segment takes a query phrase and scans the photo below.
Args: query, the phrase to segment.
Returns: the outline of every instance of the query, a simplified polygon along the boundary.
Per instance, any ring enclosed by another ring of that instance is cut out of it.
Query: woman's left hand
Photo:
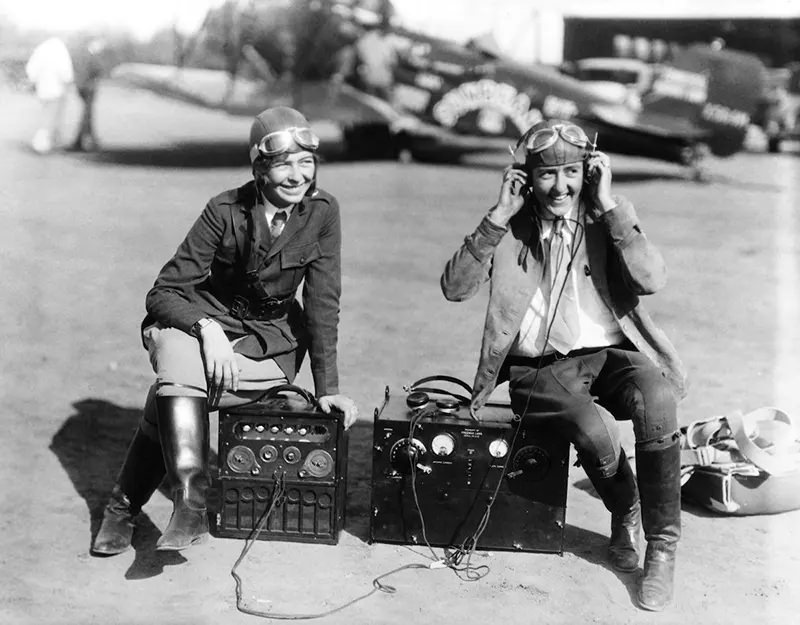
[[[345,395],[340,394],[323,396],[318,399],[319,405],[323,412],[330,413],[332,409],[336,409],[344,414],[344,426],[346,430],[356,421],[358,413],[358,409],[354,401]]]
[[[587,174],[587,184],[590,188],[591,196],[596,212],[600,215],[612,209],[615,205],[611,192],[612,172],[610,166],[610,159],[607,154],[597,151],[590,155],[585,165]]]

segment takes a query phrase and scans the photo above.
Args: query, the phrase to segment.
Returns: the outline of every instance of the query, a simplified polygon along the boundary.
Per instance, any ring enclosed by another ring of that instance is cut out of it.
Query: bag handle
[[[726,417],[729,428],[741,454],[758,467],[771,475],[782,475],[798,470],[798,461],[800,454],[771,454],[755,444],[745,430],[745,421],[755,422],[757,411],[743,416],[739,410]],[[791,424],[791,419],[785,418],[777,419]]]
[[[292,392],[304,398],[308,404],[319,410],[321,409],[317,398],[309,391],[299,386],[292,384],[287,383],[275,386],[268,389],[254,401],[260,402],[264,400],[272,399],[282,393],[288,392]]]
[[[776,453],[770,453],[755,443],[748,433],[747,425],[751,431],[755,429],[758,422],[770,420],[764,418],[764,409],[759,409],[743,415],[742,411],[735,411],[729,415],[692,423],[682,430],[684,434],[681,453],[683,465],[706,466],[714,464],[740,464],[744,461],[771,475],[782,475],[796,471],[800,468],[800,453],[785,453],[776,448]],[[775,410],[771,420],[783,422],[790,426],[790,431],[794,433],[794,425],[790,417],[782,411]],[[715,441],[722,442],[727,440],[734,442],[737,448],[722,449],[717,447]]]

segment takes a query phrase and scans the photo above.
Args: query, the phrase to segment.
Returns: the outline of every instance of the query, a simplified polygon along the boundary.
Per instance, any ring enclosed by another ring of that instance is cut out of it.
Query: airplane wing
[[[116,66],[109,77],[112,81],[126,86],[148,90],[160,96],[177,100],[197,106],[225,111],[234,114],[256,114],[264,109],[263,103],[266,99],[263,83],[237,77],[233,79],[224,70],[215,70],[140,63],[127,63]],[[271,99],[277,104],[287,95],[273,92]]]
[[[283,105],[299,109],[310,119],[335,121],[343,125],[379,123],[390,125],[408,123],[407,119],[386,102],[345,84],[326,81],[289,82],[278,79],[270,82],[262,79],[250,79],[239,76],[233,77],[223,70],[204,69],[140,63],[125,63],[116,67],[109,76],[113,82],[135,88],[145,89],[158,95],[209,109],[220,110],[232,115],[254,116],[268,107]]]

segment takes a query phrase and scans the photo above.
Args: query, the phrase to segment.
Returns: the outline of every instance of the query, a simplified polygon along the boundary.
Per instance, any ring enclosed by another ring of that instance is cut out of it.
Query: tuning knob
[[[536,445],[530,445],[520,448],[514,456],[512,463],[513,470],[507,476],[514,477],[518,475],[524,475],[527,480],[539,480],[544,478],[548,474],[551,461],[550,457],[546,450]]]
[[[420,464],[427,450],[422,442],[414,438],[405,438],[395,443],[390,450],[390,463],[397,472],[404,474],[410,474],[413,468]]]

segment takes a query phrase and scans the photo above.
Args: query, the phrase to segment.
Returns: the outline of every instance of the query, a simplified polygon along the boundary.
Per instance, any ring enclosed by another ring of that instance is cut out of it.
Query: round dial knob
[[[447,456],[453,453],[455,446],[455,440],[449,433],[440,433],[433,437],[431,443],[432,451],[439,456]]]
[[[508,452],[509,448],[507,441],[503,439],[496,439],[491,441],[489,445],[489,454],[495,458],[502,458],[506,456]]]
[[[259,452],[260,458],[265,462],[272,462],[276,460],[278,456],[278,451],[276,447],[270,444],[267,444],[262,447]]]
[[[512,465],[515,470],[523,472],[527,479],[542,479],[547,475],[550,465],[550,457],[546,450],[536,445],[529,445],[521,448],[515,455],[513,459]]]
[[[327,451],[319,449],[315,449],[310,451],[304,463],[303,468],[312,476],[318,478],[325,477],[333,471],[334,463],[332,456]]]
[[[254,452],[248,447],[241,445],[232,448],[227,454],[226,462],[231,471],[238,473],[249,473],[258,466],[256,460]]]
[[[396,442],[392,447],[390,451],[390,462],[393,468],[400,473],[409,474],[414,466],[419,463],[423,456],[427,451],[423,443],[417,439],[412,439],[406,438]]]
[[[298,462],[301,458],[301,452],[297,447],[293,446],[288,446],[283,451],[283,460],[289,464],[293,464]]]

